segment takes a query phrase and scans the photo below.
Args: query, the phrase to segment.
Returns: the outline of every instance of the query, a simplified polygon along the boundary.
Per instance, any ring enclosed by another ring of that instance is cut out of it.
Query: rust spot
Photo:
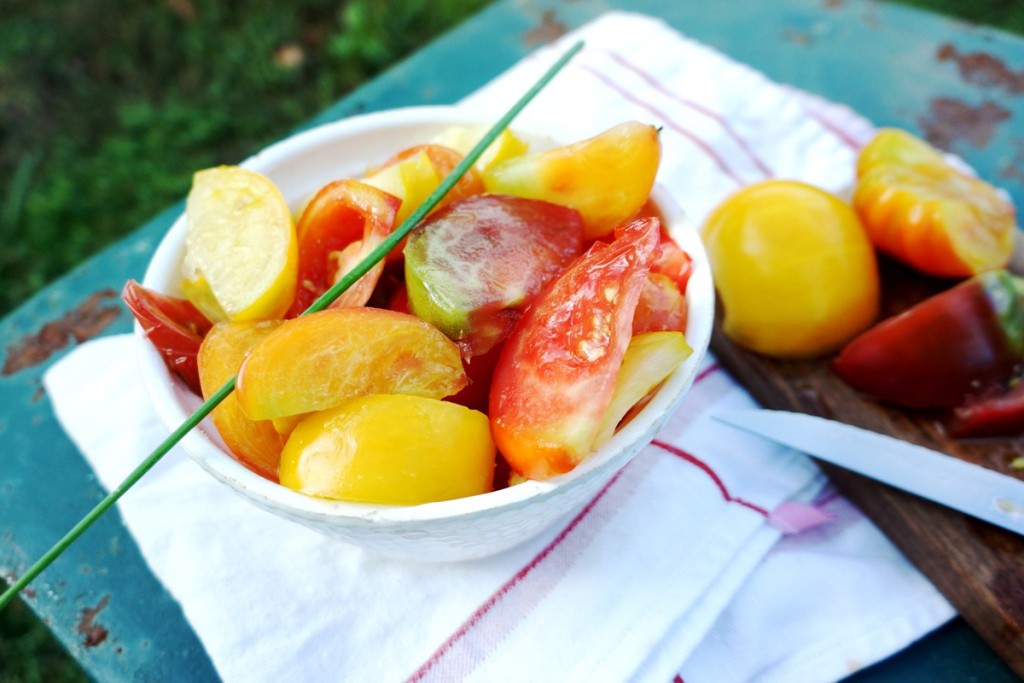
[[[953,98],[936,98],[931,101],[929,114],[918,121],[930,143],[948,151],[957,140],[964,140],[975,147],[984,147],[989,143],[999,123],[1011,117],[1011,112],[995,103],[990,101],[974,106]]]
[[[783,32],[783,39],[786,41],[801,47],[805,47],[813,45],[814,41],[812,37],[809,33],[790,27],[786,27]]]
[[[524,34],[523,39],[524,43],[528,46],[532,46],[549,43],[557,39],[566,33],[568,29],[566,25],[557,19],[555,12],[551,10],[545,10],[542,15],[541,24],[534,28]]]
[[[824,0],[823,6],[826,10],[841,9],[844,4],[844,0]]]
[[[0,374],[8,376],[46,361],[52,354],[66,347],[73,338],[77,343],[81,343],[95,336],[101,332],[120,315],[120,308],[115,305],[103,305],[105,301],[118,298],[118,293],[112,289],[104,289],[89,296],[82,304],[66,313],[61,319],[47,323],[35,334],[28,335],[8,347],[4,364]]]
[[[964,81],[971,84],[986,87],[996,87],[1001,88],[1012,94],[1019,94],[1024,93],[1024,69],[1014,71],[1001,59],[985,52],[961,53],[951,43],[943,43],[938,48],[936,56],[939,61],[951,61],[955,63],[960,74]]]
[[[1024,181],[1024,140],[1016,139],[1012,142],[1015,151],[1008,161],[1004,162],[999,172],[999,176],[1004,179],[1013,180],[1020,182]]]
[[[103,597],[98,605],[94,608],[85,608],[81,610],[82,617],[76,629],[79,634],[85,635],[85,639],[84,643],[86,647],[94,647],[105,641],[109,635],[107,630],[99,624],[94,623],[97,615],[106,607],[109,602],[109,595]]]

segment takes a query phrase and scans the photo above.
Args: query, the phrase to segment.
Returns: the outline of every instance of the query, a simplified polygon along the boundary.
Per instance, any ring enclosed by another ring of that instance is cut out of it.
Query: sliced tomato
[[[685,332],[688,312],[687,303],[675,280],[666,275],[651,270],[643,286],[633,320],[633,335],[659,331],[676,331]]]
[[[524,310],[539,292],[583,252],[583,221],[576,210],[541,200],[491,194],[471,197],[451,204],[425,221],[410,233],[405,252],[405,275],[411,310],[420,317],[435,325],[460,345],[466,359],[485,353],[506,338]]]
[[[1009,383],[1008,388],[999,387],[969,400],[954,409],[950,418],[946,424],[947,431],[955,438],[995,437],[1024,435],[1024,378],[1019,377]]]
[[[689,254],[676,244],[674,240],[663,230],[660,242],[661,254],[651,269],[652,273],[662,274],[672,279],[676,285],[679,292],[685,295],[687,284],[693,272],[693,261]]]
[[[297,223],[299,247],[298,283],[294,301],[285,317],[294,317],[300,314],[383,241],[395,227],[395,219],[400,203],[399,199],[385,192],[355,180],[344,179],[329,183],[318,192],[304,209]],[[360,306],[368,301],[384,267],[380,261],[334,302],[334,306]]]
[[[197,355],[203,339],[213,324],[188,300],[159,293],[143,286],[135,280],[129,280],[122,291],[122,299],[141,326],[146,336],[163,356],[168,368],[183,380],[190,389],[197,394],[201,393],[197,362]]]
[[[659,221],[646,217],[620,228],[613,243],[596,243],[535,299],[506,342],[495,368],[489,403],[492,431],[500,451],[519,475],[542,480],[570,470],[585,458],[591,450],[603,416],[610,403],[618,372],[630,339],[635,309],[648,272],[658,256]]]

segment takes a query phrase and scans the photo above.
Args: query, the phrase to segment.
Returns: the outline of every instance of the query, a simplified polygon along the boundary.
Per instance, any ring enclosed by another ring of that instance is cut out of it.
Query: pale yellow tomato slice
[[[206,314],[234,320],[281,318],[290,305],[295,291],[297,274],[297,248],[295,227],[288,205],[277,186],[262,174],[236,166],[223,166],[196,172],[186,205],[187,234],[183,270],[185,294],[195,296],[195,305]]]
[[[505,128],[484,151],[474,165],[479,171],[484,172],[499,162],[525,154],[528,150],[528,144],[509,129]],[[435,139],[436,143],[450,148],[466,156],[491,128],[488,124],[475,125],[454,126],[447,129]]]

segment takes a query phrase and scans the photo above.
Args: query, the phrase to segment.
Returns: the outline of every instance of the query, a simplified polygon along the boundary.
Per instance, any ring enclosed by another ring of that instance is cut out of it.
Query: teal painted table
[[[610,9],[627,9],[662,17],[682,32],[766,73],[769,77],[847,104],[879,125],[897,125],[926,135],[966,158],[984,176],[999,181],[1024,207],[1024,131],[1016,122],[1024,120],[1024,40],[895,6],[852,0],[730,0],[719,2],[678,1],[502,0],[314,118],[309,126],[363,112],[409,105],[455,102],[503,71],[539,44]],[[127,278],[140,278],[154,246],[181,208],[176,205],[46,289],[3,320],[0,332],[3,366],[0,376],[0,454],[0,572],[10,577],[22,571],[104,495],[90,470],[56,423],[39,379],[46,368],[72,347],[90,337],[129,331],[130,319],[116,297]],[[101,681],[201,681],[217,679],[210,663],[175,603],[149,572],[115,511],[107,515],[26,591],[24,598],[92,677]],[[917,680],[1017,680],[985,644],[959,619],[906,651],[852,678],[858,681]]]

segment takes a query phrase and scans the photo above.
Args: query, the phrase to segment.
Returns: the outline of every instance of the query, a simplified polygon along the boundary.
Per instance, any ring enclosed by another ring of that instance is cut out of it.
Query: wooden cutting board
[[[965,619],[1017,673],[1024,678],[1024,537],[991,525],[827,463],[819,463],[839,489],[863,511],[941,591]],[[1024,455],[1024,439],[956,441],[944,436],[938,414],[891,409],[862,398],[829,371],[827,358],[811,361],[778,361],[755,355],[736,346],[720,331],[720,312],[710,346],[723,366],[729,370],[764,407],[798,411],[823,416],[910,441],[1024,480],[1024,472],[1013,468],[1010,463]],[[945,286],[949,283],[923,278],[887,260],[880,264],[884,292],[883,315],[891,315]],[[939,339],[921,343],[942,343]]]

